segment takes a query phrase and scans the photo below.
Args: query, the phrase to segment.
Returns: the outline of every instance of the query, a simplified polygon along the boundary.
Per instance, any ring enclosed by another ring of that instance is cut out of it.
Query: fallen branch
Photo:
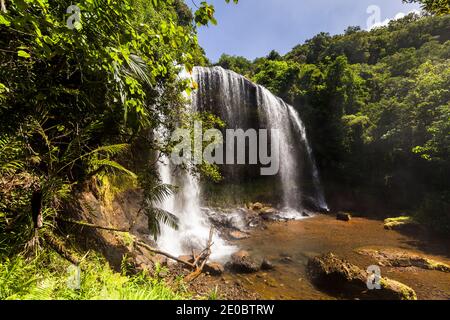
[[[82,221],[76,221],[69,219],[56,218],[56,220],[67,223],[74,224],[86,227],[104,230],[108,231],[119,232],[128,232],[131,230],[120,229],[109,227],[100,226],[89,223]]]
[[[183,264],[192,268],[195,268],[195,265],[187,261],[182,260],[168,253],[158,249],[154,248],[143,242],[139,241],[135,241],[136,244],[141,246],[154,253],[163,255],[170,259]]]
[[[188,261],[182,260],[166,252],[159,249],[152,247],[144,242],[137,240],[134,236],[134,243],[144,248],[153,253],[162,255],[170,259],[194,269],[194,271],[184,278],[186,282],[190,282],[196,279],[202,272],[211,254],[211,248],[213,244],[212,239],[213,241],[214,228],[211,228],[207,245],[205,249],[201,251],[199,255],[196,257],[193,251],[192,254],[194,260],[193,264]],[[98,229],[115,232],[128,232],[131,230],[118,229],[109,227],[105,227],[96,225],[82,221],[76,221],[69,219],[56,218],[62,222],[74,224],[86,227]],[[56,250],[67,259],[77,265],[79,263],[78,260],[67,254],[66,250]],[[52,246],[58,249],[62,248],[50,238],[47,242],[53,242]]]
[[[80,259],[73,254],[68,250],[63,242],[56,236],[52,233],[48,231],[44,230],[42,233],[42,235],[46,243],[55,251],[61,256],[73,264],[77,266],[80,264]]]
[[[195,270],[184,278],[185,282],[190,282],[196,279],[203,271],[203,269],[207,262],[211,254],[211,247],[213,244],[212,239],[213,241],[213,238],[214,228],[212,228],[211,227],[208,241],[207,246],[194,261]],[[201,264],[199,266],[198,263],[202,260]]]

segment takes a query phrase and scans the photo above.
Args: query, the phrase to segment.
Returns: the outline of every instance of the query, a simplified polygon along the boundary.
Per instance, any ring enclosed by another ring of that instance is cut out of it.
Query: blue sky
[[[224,0],[207,0],[215,6],[218,25],[199,28],[199,43],[205,50],[208,57],[212,62],[216,62],[222,53],[245,56],[250,59],[267,55],[273,48],[284,55],[296,45],[305,41],[322,31],[337,34],[341,33],[349,26],[360,26],[367,30],[367,20],[375,11],[370,14],[366,12],[369,6],[377,5],[380,10],[380,22],[385,23],[401,12],[406,13],[420,8],[415,4],[405,4],[400,0],[239,0],[239,5],[226,4]],[[191,8],[195,9],[193,2],[199,5],[202,0],[185,0]]]

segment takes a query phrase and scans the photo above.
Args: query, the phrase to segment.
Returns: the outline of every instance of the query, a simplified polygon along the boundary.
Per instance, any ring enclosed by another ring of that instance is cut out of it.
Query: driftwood
[[[152,247],[145,243],[141,241],[135,241],[136,244],[145,248],[150,251],[154,253],[163,255],[170,259],[183,264],[194,269],[195,265],[187,261],[182,260],[168,253],[158,249]]]
[[[186,282],[190,282],[194,280],[202,273],[205,266],[211,254],[211,250],[214,230],[215,229],[211,228],[208,241],[207,246],[197,257],[193,251],[192,255],[194,262],[192,263],[188,261],[182,260],[168,253],[158,249],[154,248],[143,242],[139,241],[134,241],[137,245],[141,246],[154,253],[164,255],[170,259],[185,265],[190,268],[194,269],[193,272],[186,276],[184,279]]]
[[[203,271],[203,269],[207,262],[211,254],[211,247],[213,244],[212,240],[213,238],[214,229],[212,227],[210,230],[209,239],[207,245],[207,247],[200,253],[198,257],[194,257],[194,264],[195,270],[184,278],[185,282],[190,282],[196,279]]]

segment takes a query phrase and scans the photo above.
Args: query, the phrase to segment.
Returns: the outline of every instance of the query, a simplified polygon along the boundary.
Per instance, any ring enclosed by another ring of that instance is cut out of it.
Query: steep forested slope
[[[442,230],[449,230],[450,224],[449,196],[450,138],[450,16],[424,16],[409,15],[403,19],[393,21],[386,27],[375,29],[369,32],[350,26],[343,35],[332,36],[322,33],[296,47],[283,57],[274,51],[267,56],[251,62],[241,57],[222,56],[218,64],[244,74],[261,84],[297,107],[306,122],[327,187],[328,197],[336,207],[380,212],[380,209],[412,210],[426,221]]]

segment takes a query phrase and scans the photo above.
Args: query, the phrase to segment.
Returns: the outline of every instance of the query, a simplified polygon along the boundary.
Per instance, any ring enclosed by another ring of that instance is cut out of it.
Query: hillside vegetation
[[[243,74],[266,87],[296,107],[307,124],[308,129],[326,186],[328,198],[335,208],[382,213],[412,211],[419,219],[441,231],[450,231],[450,199],[448,178],[450,170],[450,16],[419,16],[412,14],[400,20],[392,21],[389,26],[375,29],[369,32],[356,27],[349,27],[344,34],[333,36],[326,33],[321,33],[295,48],[283,57],[273,50],[268,56],[251,62],[242,57],[223,55],[217,64]]]

